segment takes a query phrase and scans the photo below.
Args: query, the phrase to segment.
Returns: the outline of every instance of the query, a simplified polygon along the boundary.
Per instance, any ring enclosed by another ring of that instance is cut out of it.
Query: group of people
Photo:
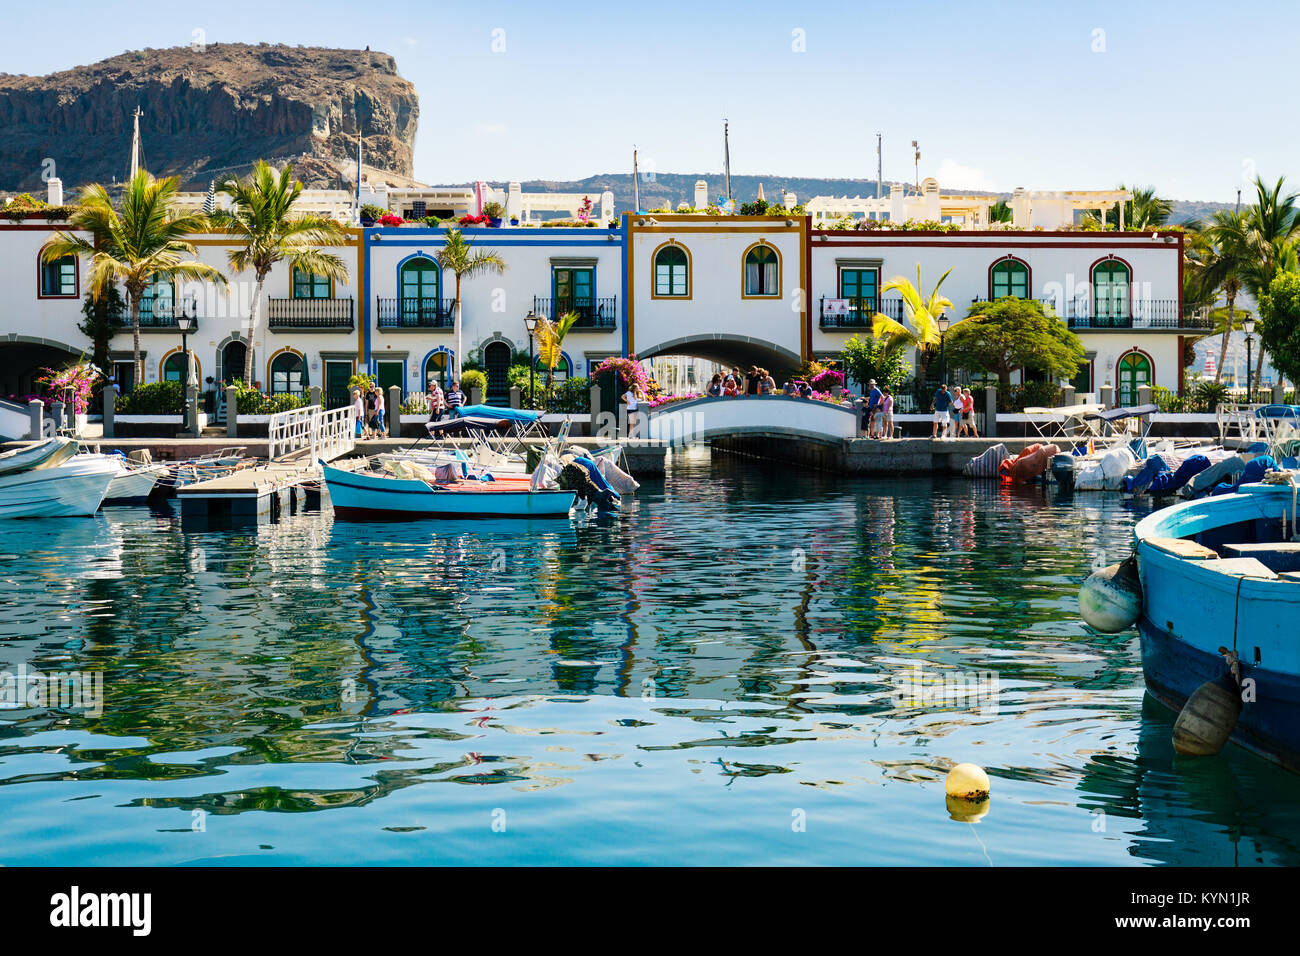
[[[440,421],[446,415],[453,417],[457,416],[461,407],[465,404],[466,398],[457,380],[453,380],[445,391],[441,387],[436,378],[430,377],[427,395],[430,412],[429,421],[434,422]]]
[[[750,372],[742,374],[741,369],[735,368],[729,372],[718,372],[713,375],[705,393],[709,397],[737,397],[743,395],[772,395],[777,393],[776,381],[768,370],[757,366],[751,366]],[[807,397],[811,397],[812,391],[810,386],[792,379],[788,379],[781,394]]]
[[[888,385],[878,386],[875,379],[871,379],[867,382],[869,391],[865,399],[863,428],[869,438],[876,439],[892,439],[894,434],[893,416],[894,402],[891,389]]]
[[[352,390],[355,435],[359,438],[370,439],[384,436],[387,432],[383,391],[372,381],[364,390],[356,386]]]
[[[950,386],[945,383],[936,391],[931,404],[933,418],[931,439],[945,440],[955,437],[979,437],[974,412],[975,399],[969,387]]]

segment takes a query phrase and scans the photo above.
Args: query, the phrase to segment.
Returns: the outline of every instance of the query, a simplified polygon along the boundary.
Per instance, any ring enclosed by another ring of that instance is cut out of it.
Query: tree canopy
[[[1293,271],[1280,271],[1275,275],[1266,292],[1259,296],[1260,319],[1258,329],[1262,344],[1271,357],[1272,363],[1279,373],[1293,382],[1300,381],[1300,273]]]
[[[989,302],[979,302],[972,305],[966,319],[953,325],[947,334],[945,346],[949,365],[998,375],[999,381],[1009,384],[1011,373],[1019,368],[1041,371],[1052,377],[1067,378],[1075,376],[1086,355],[1081,341],[1060,319],[1047,313],[1039,301],[1008,296]]]
[[[903,355],[900,350],[888,348],[885,342],[872,338],[862,339],[855,335],[844,343],[840,358],[843,367],[855,381],[864,385],[873,377],[881,385],[887,385],[895,390],[908,376],[908,370],[903,360]]]

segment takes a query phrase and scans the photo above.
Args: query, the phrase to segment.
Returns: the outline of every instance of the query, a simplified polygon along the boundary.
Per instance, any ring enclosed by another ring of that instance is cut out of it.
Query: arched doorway
[[[509,406],[509,392],[508,375],[512,354],[511,346],[505,342],[497,341],[488,344],[483,350],[487,381],[487,394],[484,399],[488,405]]]
[[[1150,386],[1153,381],[1153,363],[1145,353],[1135,350],[1122,356],[1117,366],[1118,394],[1117,402],[1121,406],[1132,406],[1138,404],[1138,389],[1143,386]]]
[[[243,382],[247,355],[247,346],[242,341],[231,341],[224,346],[221,351],[221,379],[228,383],[238,380]]]
[[[445,393],[450,383],[452,353],[445,349],[439,349],[428,355],[424,365],[423,385],[426,389],[435,381]]]
[[[58,369],[76,361],[83,354],[54,342],[28,342],[19,341],[0,344],[0,397],[12,396],[17,399],[41,393],[44,387],[36,380],[44,375],[46,368]]]

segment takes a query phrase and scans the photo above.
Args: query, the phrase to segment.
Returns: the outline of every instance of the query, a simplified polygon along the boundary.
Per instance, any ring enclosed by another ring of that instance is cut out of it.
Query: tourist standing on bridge
[[[756,366],[751,366],[750,370],[746,375],[746,386],[745,391],[746,395],[759,395],[759,385],[763,377],[760,369]]]
[[[728,375],[723,386],[723,397],[734,398],[740,394],[736,379],[732,375]]]
[[[793,397],[798,396],[799,392],[798,383],[792,378],[788,378],[784,386],[783,391],[784,395]]]
[[[720,373],[714,373],[706,390],[706,394],[711,397],[721,397],[723,393],[722,377]]]

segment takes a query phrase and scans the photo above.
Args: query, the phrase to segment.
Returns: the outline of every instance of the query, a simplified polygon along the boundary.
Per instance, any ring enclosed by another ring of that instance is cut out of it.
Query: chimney
[[[61,179],[54,177],[47,181],[47,202],[52,206],[63,206],[63,189]]]
[[[694,186],[694,199],[693,206],[698,210],[705,210],[709,204],[708,189],[706,180],[697,180]]]

